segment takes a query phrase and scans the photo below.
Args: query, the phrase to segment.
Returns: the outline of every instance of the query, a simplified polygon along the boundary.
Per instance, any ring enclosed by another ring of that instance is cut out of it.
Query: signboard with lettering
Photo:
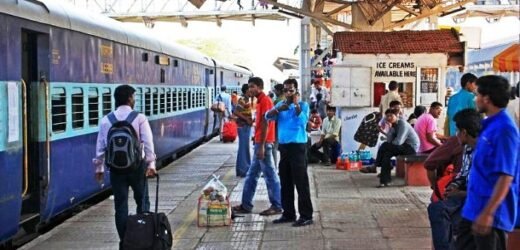
[[[112,74],[113,72],[113,48],[111,44],[101,44],[100,47],[101,64],[100,72],[104,74]]]

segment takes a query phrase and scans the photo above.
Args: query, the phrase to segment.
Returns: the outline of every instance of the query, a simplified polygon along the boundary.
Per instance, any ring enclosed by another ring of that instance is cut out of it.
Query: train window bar
[[[102,91],[102,109],[103,113],[102,115],[104,116],[111,112],[112,108],[112,102],[111,89],[109,88],[103,88]]]
[[[81,88],[72,88],[71,94],[72,106],[71,104],[72,112],[72,128],[75,129],[80,129],[84,127],[84,103],[83,99],[84,99],[83,89]]]
[[[51,114],[52,132],[58,133],[65,132],[66,128],[66,97],[65,88],[53,88],[51,92]]]
[[[98,125],[99,121],[99,109],[100,111],[99,104],[99,93],[97,88],[89,88],[88,103],[88,116],[89,114],[88,122],[89,120],[88,125],[91,127],[95,127]]]
[[[137,88],[136,87],[135,100],[135,110],[139,112],[143,112],[143,99],[142,94],[143,92],[141,87]]]
[[[166,102],[166,113],[171,112],[172,112],[172,99],[171,97],[172,93],[171,88],[166,88],[166,92],[165,96]]]
[[[160,112],[161,114],[165,114],[166,112],[166,99],[165,90],[162,86],[159,90],[160,94],[159,96],[160,106]]]
[[[150,88],[145,88],[144,91],[144,103],[145,107],[144,108],[144,112],[146,116],[150,116],[152,112],[151,111],[152,109],[151,104],[152,106],[151,97]]]
[[[153,94],[152,98],[153,106],[153,111],[152,113],[156,115],[159,114],[159,97],[158,90],[157,88],[153,88]]]
[[[172,95],[172,108],[174,112],[177,111],[178,111],[178,105],[179,107],[178,101],[178,97],[177,88],[173,88]]]

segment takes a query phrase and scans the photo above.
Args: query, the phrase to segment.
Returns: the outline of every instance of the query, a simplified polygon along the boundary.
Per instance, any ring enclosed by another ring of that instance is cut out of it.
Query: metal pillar
[[[300,74],[299,84],[300,92],[302,100],[307,101],[308,97],[310,94],[311,68],[310,70],[310,46],[311,42],[310,39],[310,32],[311,20],[309,17],[305,17],[301,20],[300,31],[300,62],[299,66]]]

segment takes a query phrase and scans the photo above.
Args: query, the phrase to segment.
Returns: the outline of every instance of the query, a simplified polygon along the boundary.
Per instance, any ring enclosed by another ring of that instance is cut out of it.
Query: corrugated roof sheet
[[[360,54],[371,54],[424,53],[464,53],[464,44],[459,41],[458,35],[455,31],[449,30],[430,30],[428,31],[405,31],[383,32],[338,32],[334,34],[334,49],[337,49],[343,53]]]

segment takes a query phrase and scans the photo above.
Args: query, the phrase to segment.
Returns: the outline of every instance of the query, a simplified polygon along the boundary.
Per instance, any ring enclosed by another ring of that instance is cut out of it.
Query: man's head
[[[222,85],[220,88],[221,92],[226,92],[227,88],[225,85]]]
[[[469,144],[470,146],[474,146],[479,133],[481,129],[481,118],[480,114],[476,110],[472,109],[465,109],[456,113],[453,119],[457,128],[457,132],[456,136],[462,144]]]
[[[311,112],[311,114],[318,114],[318,113],[317,109],[312,109]]]
[[[283,84],[276,84],[274,87],[274,92],[277,97],[280,97],[284,95],[283,88],[284,88]]]
[[[435,118],[439,118],[443,110],[443,105],[441,103],[437,102],[432,102],[430,106],[429,113]]]
[[[395,109],[392,109],[390,108],[385,111],[385,118],[387,122],[393,124],[397,123],[399,115],[399,110]]]
[[[241,89],[242,95],[247,96],[248,94],[249,88],[249,84],[243,84],[241,87]]]
[[[261,93],[263,92],[263,88],[264,84],[263,80],[259,77],[251,77],[248,82],[250,94],[255,97],[256,97]]]
[[[327,116],[330,120],[331,119],[335,116],[336,112],[336,107],[330,106],[328,105],[326,109]]]
[[[389,102],[389,108],[391,109],[395,109],[399,111],[399,115],[402,115],[403,111],[401,102],[400,102],[396,100]]]
[[[470,73],[465,73],[461,78],[461,87],[471,92],[475,92],[476,88],[477,88],[476,83],[477,78],[474,74]]]
[[[284,88],[284,92],[287,98],[291,97],[296,93],[298,88],[298,84],[296,80],[291,78],[288,79],[283,82]]]
[[[397,82],[395,81],[390,81],[389,85],[388,87],[390,91],[394,91],[397,90],[398,86]]]
[[[136,91],[132,86],[128,85],[121,85],[116,88],[114,92],[114,96],[116,108],[123,105],[127,105],[133,108],[135,103],[134,94]]]
[[[478,78],[476,82],[477,86],[477,97],[476,102],[479,112],[483,113],[487,113],[493,110],[505,108],[509,101],[510,94],[511,88],[509,84],[508,80],[501,76],[493,75],[489,75]]]

